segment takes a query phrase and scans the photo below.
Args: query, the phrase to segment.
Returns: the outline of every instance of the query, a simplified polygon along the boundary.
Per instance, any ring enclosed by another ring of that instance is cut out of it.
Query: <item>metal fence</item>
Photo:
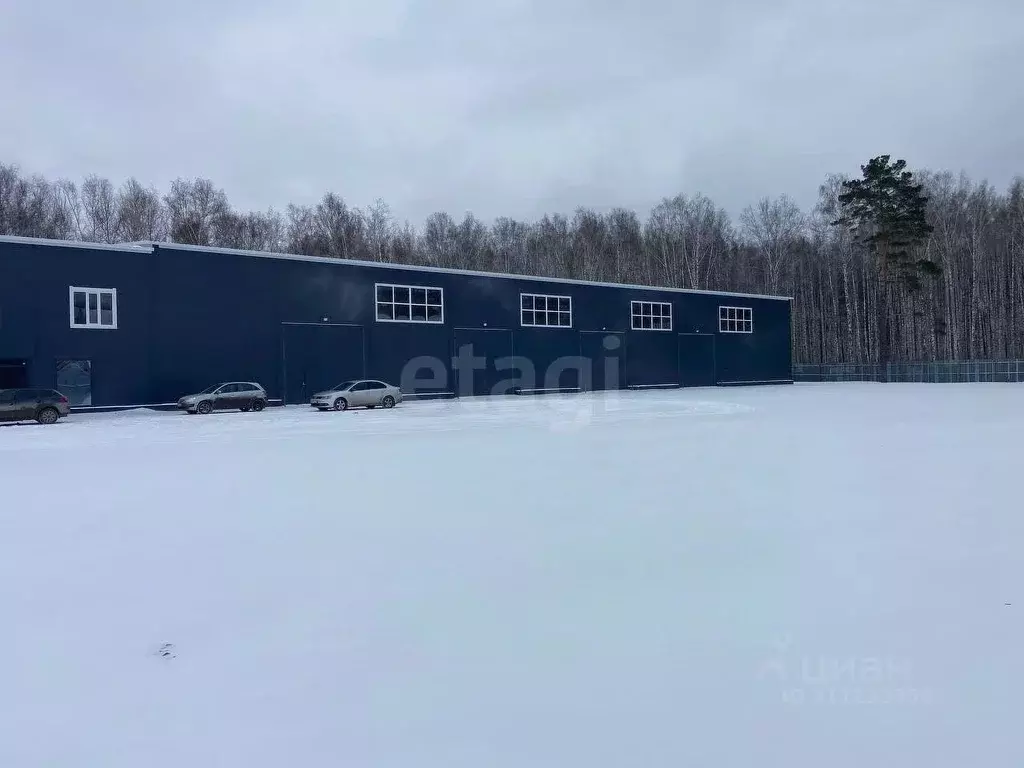
[[[874,364],[795,364],[793,368],[795,382],[827,382],[882,381],[898,383],[1024,382],[1024,360],[1004,361],[950,361],[903,363],[891,363],[884,367]]]

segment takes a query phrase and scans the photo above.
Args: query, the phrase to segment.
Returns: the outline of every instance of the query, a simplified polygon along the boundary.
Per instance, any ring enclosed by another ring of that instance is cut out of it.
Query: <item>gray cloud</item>
[[[54,177],[99,173],[118,181],[131,175],[164,189],[175,176],[207,176],[225,188],[236,207],[259,208],[312,201],[331,188],[358,206],[383,196],[399,215],[417,221],[433,210],[533,217],[545,211],[623,205],[644,211],[664,195],[704,192],[734,213],[764,194],[789,193],[805,206],[813,203],[818,185],[828,172],[852,172],[871,155],[889,151],[920,167],[962,169],[1002,186],[1024,168],[1024,93],[1014,83],[1024,66],[1024,5],[1012,0],[893,0],[862,3],[732,0],[712,4],[595,0],[418,3],[383,0],[361,6],[321,0],[186,0],[158,7],[131,0],[57,1],[40,4],[11,4],[0,13],[0,59],[4,104],[0,159]]]

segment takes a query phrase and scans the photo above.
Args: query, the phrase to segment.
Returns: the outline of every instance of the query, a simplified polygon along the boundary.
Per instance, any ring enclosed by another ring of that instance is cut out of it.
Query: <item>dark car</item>
[[[215,410],[262,411],[267,404],[268,398],[265,388],[254,382],[228,382],[211,386],[201,392],[180,398],[177,404],[179,408],[193,414],[208,414]]]
[[[49,389],[19,388],[17,389],[0,389],[0,422],[13,422],[34,420],[41,424],[53,424],[70,413],[70,405],[67,397],[59,392]]]

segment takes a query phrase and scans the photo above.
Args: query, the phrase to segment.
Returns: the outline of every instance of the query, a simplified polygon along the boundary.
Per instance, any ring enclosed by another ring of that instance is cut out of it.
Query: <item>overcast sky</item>
[[[131,175],[164,191],[172,178],[205,176],[224,188],[236,208],[282,208],[289,202],[313,202],[330,188],[360,207],[382,196],[400,217],[418,222],[432,210],[529,217],[548,211],[627,206],[644,213],[663,196],[702,192],[734,213],[760,196],[785,192],[809,206],[825,173],[857,173],[859,164],[880,152],[905,157],[912,166],[962,170],[1002,187],[1024,169],[1024,2],[1020,0],[705,0],[466,0],[341,2],[337,0],[89,0],[2,0],[0,12],[0,160],[50,177],[101,174],[119,183]]]

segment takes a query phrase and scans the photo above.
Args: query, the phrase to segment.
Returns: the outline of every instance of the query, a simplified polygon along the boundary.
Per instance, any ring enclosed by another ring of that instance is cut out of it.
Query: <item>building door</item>
[[[681,386],[686,387],[713,386],[717,384],[715,353],[715,336],[711,334],[679,334],[678,339],[678,361]]]
[[[313,394],[336,385],[344,381],[364,377],[364,351],[363,328],[357,325],[294,323],[285,323],[283,327],[282,377],[284,404],[295,404],[308,403]]]
[[[457,396],[512,394],[519,372],[512,368],[498,367],[498,362],[503,358],[511,360],[513,353],[513,333],[507,329],[467,328],[456,328],[454,334],[454,351],[453,366],[455,375]]]
[[[0,389],[4,389],[23,388],[28,386],[28,361],[24,359],[0,359]]]
[[[624,332],[595,331],[582,331],[581,335],[580,348],[584,366],[589,368],[589,381],[585,367],[581,388],[585,391],[597,391],[622,389],[625,385],[625,366],[626,344]]]
[[[63,394],[68,397],[71,407],[84,407],[92,405],[91,389],[92,385],[91,376],[91,360],[58,360],[56,367],[56,389]]]

